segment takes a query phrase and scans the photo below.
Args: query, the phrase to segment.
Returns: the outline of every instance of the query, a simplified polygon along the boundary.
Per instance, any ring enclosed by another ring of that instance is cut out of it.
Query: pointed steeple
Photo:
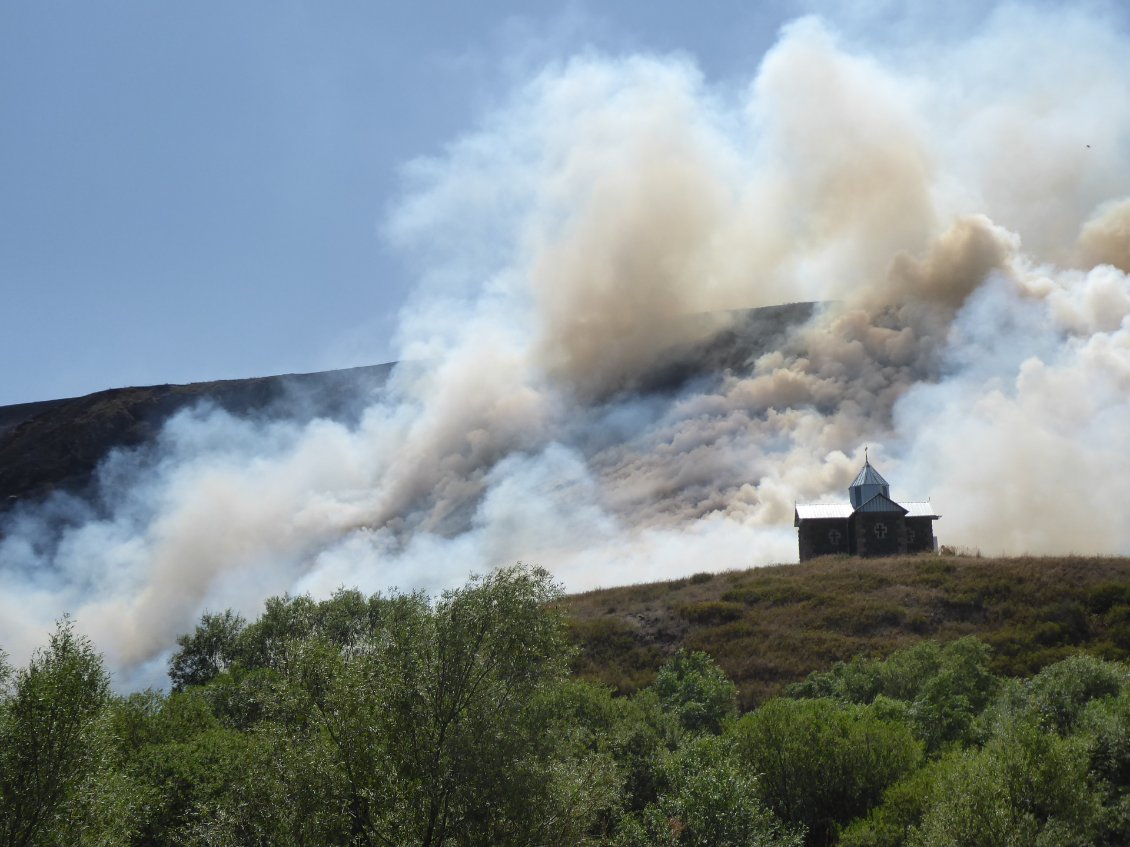
[[[870,464],[865,451],[865,461],[864,465],[849,488],[849,497],[852,508],[857,509],[879,493],[890,498],[889,484]]]

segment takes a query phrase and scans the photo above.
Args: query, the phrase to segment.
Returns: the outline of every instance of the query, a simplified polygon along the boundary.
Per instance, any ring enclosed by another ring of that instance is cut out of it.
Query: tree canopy
[[[628,696],[576,679],[559,586],[541,569],[516,564],[475,578],[437,597],[396,591],[368,596],[345,588],[326,599],[274,597],[250,623],[232,611],[206,613],[170,659],[170,690],[113,695],[97,649],[65,618],[24,667],[13,667],[0,655],[0,847],[69,844],[128,845],[581,845],[705,847],[1068,845],[1130,844],[1130,669],[1118,662],[1075,653],[1025,678],[992,674],[990,650],[976,639],[922,643],[887,655],[838,663],[739,715],[734,685],[705,651],[673,651],[652,684]]]

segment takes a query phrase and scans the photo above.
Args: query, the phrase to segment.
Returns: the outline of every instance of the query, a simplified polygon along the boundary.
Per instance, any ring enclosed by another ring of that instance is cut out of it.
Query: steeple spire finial
[[[869,462],[869,447],[865,445],[865,462],[849,489],[849,495],[852,507],[857,508],[870,500],[876,494],[881,494],[889,498],[889,486],[886,481]]]

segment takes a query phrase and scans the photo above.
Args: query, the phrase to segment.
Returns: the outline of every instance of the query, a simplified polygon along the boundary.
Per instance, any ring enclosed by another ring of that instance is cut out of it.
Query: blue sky
[[[782,22],[797,11],[792,4],[711,3],[703,13],[684,3],[600,4],[600,8],[480,0],[476,3],[246,2],[235,4],[120,2],[12,2],[0,8],[0,288],[4,304],[0,352],[0,405],[81,394],[112,387],[309,371],[386,361],[395,354],[389,338],[412,277],[380,233],[407,161],[441,151],[527,73],[576,51],[690,53],[711,80],[747,79]]]
[[[16,0],[0,7],[0,405],[80,394],[113,387],[310,371],[387,361],[396,354],[390,341],[398,311],[413,283],[412,274],[382,235],[382,225],[397,202],[404,167],[415,158],[438,155],[541,67],[582,51],[689,55],[712,86],[746,85],[785,21],[814,10],[833,19],[840,31],[888,35],[957,32],[990,13],[983,5],[817,0],[680,2],[542,3],[484,0],[473,3],[311,2],[163,3],[123,0],[95,3]]]

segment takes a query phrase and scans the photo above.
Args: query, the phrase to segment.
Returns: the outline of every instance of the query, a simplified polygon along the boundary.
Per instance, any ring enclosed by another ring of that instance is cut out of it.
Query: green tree
[[[1123,664],[1103,660],[1080,653],[1046,667],[1032,678],[1028,687],[1028,706],[1043,723],[1061,733],[1067,733],[1073,728],[1087,705],[1093,700],[1117,696],[1130,681],[1130,673]]]
[[[360,604],[355,596],[340,595],[335,610],[342,613],[332,627],[317,619],[302,639],[270,638],[270,643],[286,650],[261,697],[272,700],[252,732],[276,748],[285,767],[246,770],[247,777],[229,793],[229,802],[214,805],[198,831],[199,839],[213,842],[405,844],[530,844],[579,840],[616,798],[620,781],[596,728],[583,732],[575,720],[583,714],[599,725],[594,698],[570,698],[563,690],[571,654],[556,604],[561,592],[544,570],[514,565],[474,579],[461,589],[444,593],[434,604],[422,594],[397,594]],[[215,677],[208,688],[226,685],[239,669]],[[317,828],[306,825],[315,809],[327,810]],[[365,626],[353,627],[363,607]],[[276,606],[276,617],[295,606]],[[272,816],[262,812],[263,806],[280,810]]]
[[[757,786],[761,797],[782,820],[806,827],[808,845],[833,844],[837,828],[864,814],[879,801],[886,788],[919,765],[923,754],[908,725],[879,716],[877,707],[841,703],[830,699],[796,700],[779,697],[738,721],[737,740],[740,757],[753,772],[761,775]]]
[[[841,832],[838,844],[842,847],[902,847],[914,828],[919,825],[928,805],[928,799],[933,789],[936,776],[941,767],[939,760],[930,760],[924,767],[909,772],[885,790],[880,805],[873,808],[865,817],[857,818]]]
[[[1023,716],[1003,728],[981,749],[955,750],[942,761],[921,825],[908,841],[914,847],[1017,847],[1035,845],[1063,847],[1093,845],[1104,824],[1099,796],[1091,791],[1087,770],[1086,746],[1077,739],[1066,739],[1046,729],[1030,716]]]
[[[618,842],[625,847],[797,847],[804,842],[800,832],[787,830],[758,798],[757,779],[736,757],[731,738],[705,735],[690,739],[682,746],[665,757],[662,768],[664,788],[656,800],[639,813],[625,818],[620,827]]]
[[[546,795],[546,773],[523,729],[522,711],[538,692],[565,679],[570,657],[560,616],[552,607],[561,593],[544,570],[512,566],[475,579],[462,589],[445,593],[432,609],[420,596],[401,597],[386,620],[382,639],[356,661],[342,667],[320,712],[351,782],[352,809],[361,834],[373,841],[437,845],[452,841],[483,844],[534,843],[551,835],[545,829],[551,818],[535,814],[553,799]]]
[[[1087,707],[1079,722],[1079,730],[1086,743],[1090,774],[1107,810],[1107,844],[1130,844],[1130,686],[1123,688],[1117,697],[1094,700]]]
[[[720,734],[726,722],[737,715],[737,689],[708,654],[699,651],[689,652],[681,648],[660,670],[652,687],[663,709],[674,715],[683,730],[694,734],[703,733]]]
[[[171,657],[169,674],[174,691],[179,691],[188,686],[203,685],[233,664],[237,655],[237,640],[246,623],[242,617],[230,609],[218,614],[205,613],[193,634],[177,637],[179,648]]]
[[[127,838],[131,825],[128,814],[129,787],[120,782],[113,772],[104,717],[108,696],[108,681],[102,663],[89,641],[75,633],[72,620],[62,619],[51,636],[47,647],[36,652],[26,667],[8,675],[11,681],[0,700],[0,843],[6,847],[101,841],[108,843]],[[116,836],[107,819],[116,816]]]
[[[942,645],[928,641],[894,653],[885,659],[859,657],[835,665],[831,671],[813,673],[804,681],[789,688],[789,695],[795,697],[831,697],[845,702],[868,704],[881,697],[902,701],[910,705],[908,714],[917,735],[932,752],[951,742],[972,740],[975,719],[986,707],[999,689],[1000,682],[989,670],[989,647],[975,638],[967,637]]]
[[[145,796],[144,811],[138,821],[137,842],[145,844],[184,844],[205,812],[223,801],[251,768],[250,748],[255,744],[255,736],[225,726],[214,713],[206,690],[199,686],[166,695],[152,691],[141,692],[116,700],[110,707],[110,722],[116,742],[120,767]]]

